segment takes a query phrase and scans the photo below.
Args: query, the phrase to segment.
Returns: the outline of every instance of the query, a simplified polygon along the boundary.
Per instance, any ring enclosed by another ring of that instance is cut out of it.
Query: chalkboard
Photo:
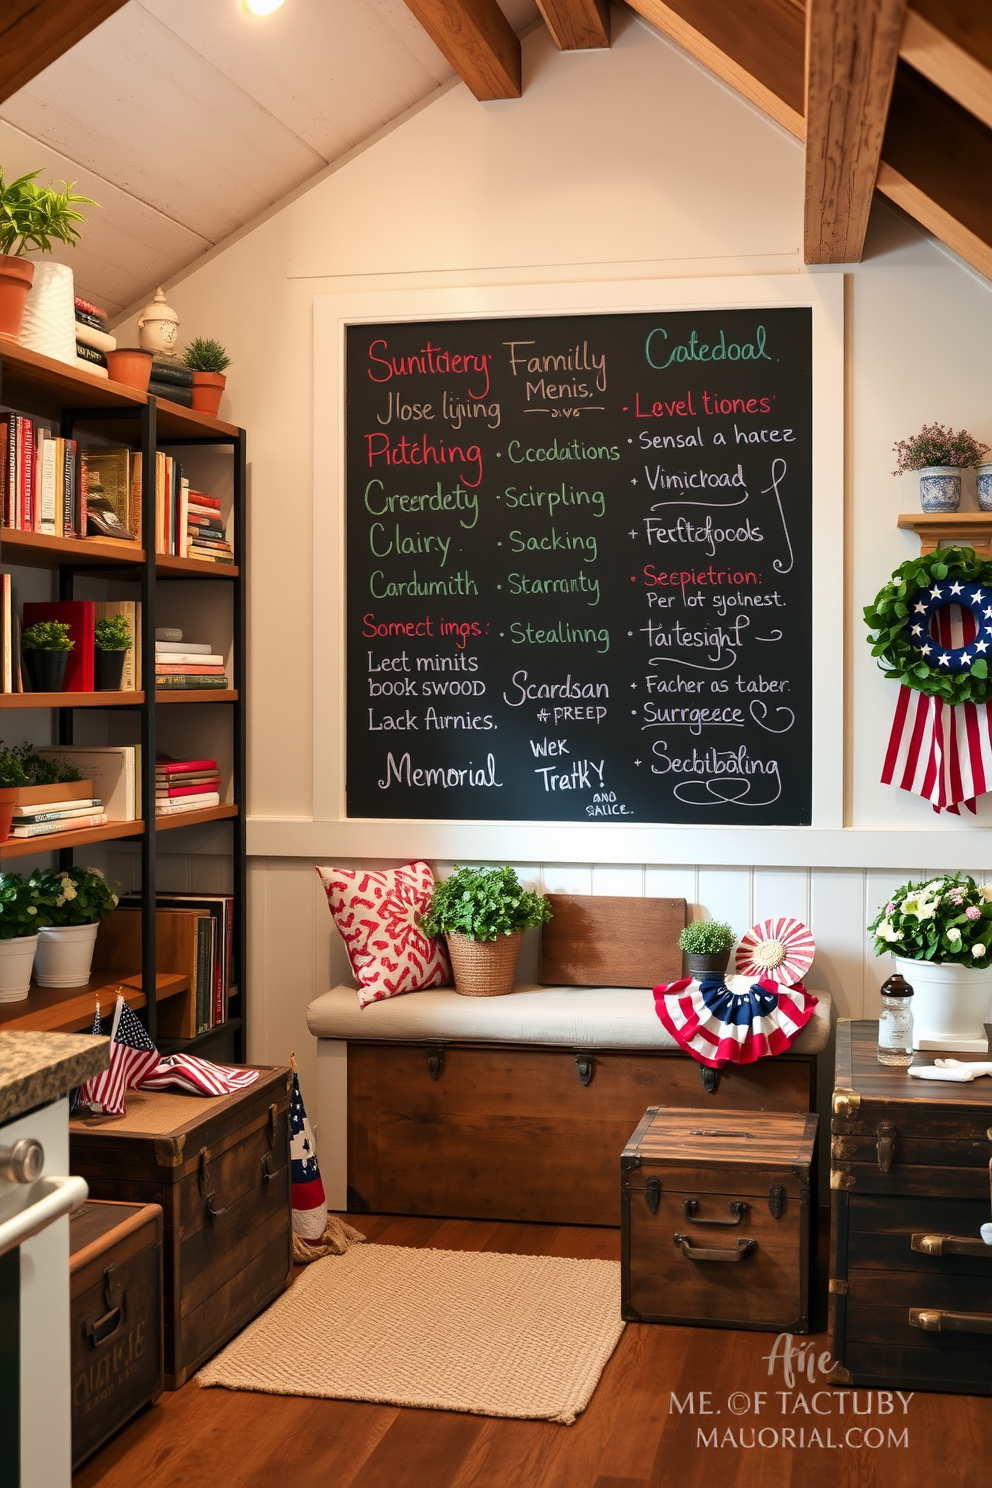
[[[812,311],[792,307],[407,322],[347,326],[347,805],[352,817],[780,825],[809,825],[811,809],[811,637]]]

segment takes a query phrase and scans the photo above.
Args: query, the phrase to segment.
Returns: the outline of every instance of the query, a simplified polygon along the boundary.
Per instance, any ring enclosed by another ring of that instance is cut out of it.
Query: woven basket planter
[[[468,996],[497,996],[512,992],[517,961],[523,934],[522,930],[509,935],[499,935],[495,941],[479,941],[457,932],[447,932],[446,939],[455,979],[456,992]]]

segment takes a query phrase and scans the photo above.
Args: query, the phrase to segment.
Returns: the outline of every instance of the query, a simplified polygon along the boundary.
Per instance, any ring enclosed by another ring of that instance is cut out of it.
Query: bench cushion
[[[449,986],[359,1008],[352,986],[337,986],[311,1002],[307,1012],[308,1028],[318,1038],[354,1041],[423,1042],[433,1040],[492,1043],[513,1043],[603,1049],[678,1050],[679,1046],[657,1017],[652,989],[568,987],[548,987],[523,983],[507,996],[478,998],[462,996]],[[818,1003],[813,1017],[793,1043],[791,1053],[818,1054],[827,1045],[833,1007],[829,993],[814,993]]]

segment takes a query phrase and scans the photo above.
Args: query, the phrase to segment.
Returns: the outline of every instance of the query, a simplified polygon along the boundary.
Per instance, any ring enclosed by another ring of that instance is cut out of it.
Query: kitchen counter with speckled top
[[[62,1097],[70,1090],[109,1066],[109,1039],[82,1034],[30,1031],[0,1032],[0,1122],[12,1119],[32,1109]]]

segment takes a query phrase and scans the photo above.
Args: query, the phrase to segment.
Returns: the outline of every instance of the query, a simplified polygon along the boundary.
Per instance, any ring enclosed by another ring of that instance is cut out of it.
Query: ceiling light
[[[261,16],[271,14],[283,4],[285,0],[244,0],[245,7],[250,13]]]

